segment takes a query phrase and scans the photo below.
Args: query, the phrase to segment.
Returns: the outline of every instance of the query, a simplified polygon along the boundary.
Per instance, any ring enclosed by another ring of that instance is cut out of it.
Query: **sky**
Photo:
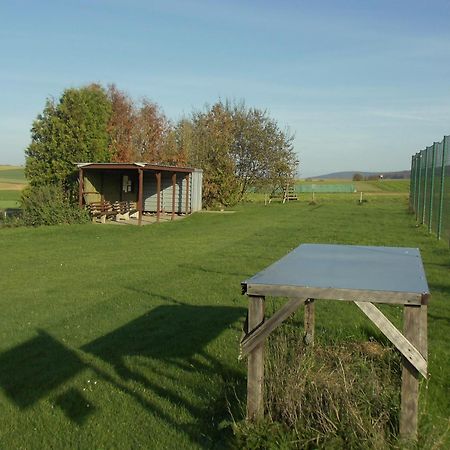
[[[413,154],[450,133],[450,1],[352,0],[348,1],[226,0],[217,1],[175,0],[84,0],[46,1],[0,0],[0,164],[23,164],[33,121],[43,109],[47,98],[59,99],[64,89],[96,82],[105,85],[114,83],[137,101],[144,97],[158,103],[169,119],[175,121],[220,99],[245,101],[246,105],[266,110],[283,130],[286,126],[295,136],[294,146],[300,161],[299,175],[305,177],[346,170],[383,172],[408,169]]]

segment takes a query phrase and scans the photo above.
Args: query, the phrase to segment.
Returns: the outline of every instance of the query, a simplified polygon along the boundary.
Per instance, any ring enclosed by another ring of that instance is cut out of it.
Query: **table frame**
[[[306,287],[251,283],[251,279],[242,284],[243,294],[248,295],[248,317],[240,345],[240,358],[248,356],[247,405],[247,419],[251,421],[260,420],[264,416],[263,397],[264,375],[264,340],[280,325],[299,308],[304,306],[304,339],[307,344],[314,345],[315,311],[316,299],[346,301],[352,301],[392,343],[402,353],[402,376],[400,422],[400,436],[405,439],[417,439],[419,384],[420,374],[427,379],[427,307],[430,296],[428,292],[423,293],[411,292],[370,291],[346,289]],[[373,303],[404,305],[402,334]],[[265,296],[288,297],[288,302],[265,321]]]

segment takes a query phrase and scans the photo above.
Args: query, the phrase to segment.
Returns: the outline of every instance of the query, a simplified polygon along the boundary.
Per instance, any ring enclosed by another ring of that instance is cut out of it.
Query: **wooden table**
[[[427,306],[430,294],[419,250],[410,248],[309,244],[303,244],[273,264],[242,283],[243,291],[249,298],[247,331],[241,343],[241,357],[248,355],[247,417],[251,421],[263,417],[264,339],[300,306],[305,305],[305,342],[314,343],[314,311],[315,299],[351,301],[369,318],[403,355],[400,425],[400,433],[403,438],[415,439],[417,435],[419,374],[427,378]],[[404,318],[403,335],[375,305],[377,303],[404,305]],[[277,296],[290,298],[288,302],[270,318],[264,320],[264,301],[266,296]]]

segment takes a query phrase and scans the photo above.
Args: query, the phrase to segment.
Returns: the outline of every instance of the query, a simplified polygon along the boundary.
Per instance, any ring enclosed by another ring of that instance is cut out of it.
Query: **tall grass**
[[[262,448],[256,439],[266,442],[267,447],[274,446],[281,440],[285,440],[289,448],[303,449],[328,448],[363,449],[386,449],[397,443],[400,389],[400,358],[394,350],[373,340],[368,342],[322,339],[313,346],[303,344],[299,322],[291,320],[272,335],[268,341],[266,353],[265,402],[266,418],[263,424],[238,423],[235,427],[237,438],[243,448]]]

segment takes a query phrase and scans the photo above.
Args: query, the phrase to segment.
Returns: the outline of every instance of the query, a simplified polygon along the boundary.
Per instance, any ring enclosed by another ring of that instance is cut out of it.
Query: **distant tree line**
[[[204,202],[206,206],[222,205],[229,206],[239,202],[250,188],[255,189],[273,190],[283,185],[296,174],[298,162],[293,146],[293,136],[288,130],[284,130],[263,110],[248,107],[243,103],[218,102],[200,111],[195,111],[176,123],[172,123],[157,104],[147,99],[136,102],[113,84],[105,88],[98,84],[66,89],[58,100],[48,99],[43,111],[38,115],[31,128],[31,142],[26,151],[26,175],[29,181],[31,190],[48,185],[58,185],[68,198],[74,197],[77,190],[77,181],[74,162],[129,162],[134,161],[173,165],[186,165],[201,168],[204,172]]]

